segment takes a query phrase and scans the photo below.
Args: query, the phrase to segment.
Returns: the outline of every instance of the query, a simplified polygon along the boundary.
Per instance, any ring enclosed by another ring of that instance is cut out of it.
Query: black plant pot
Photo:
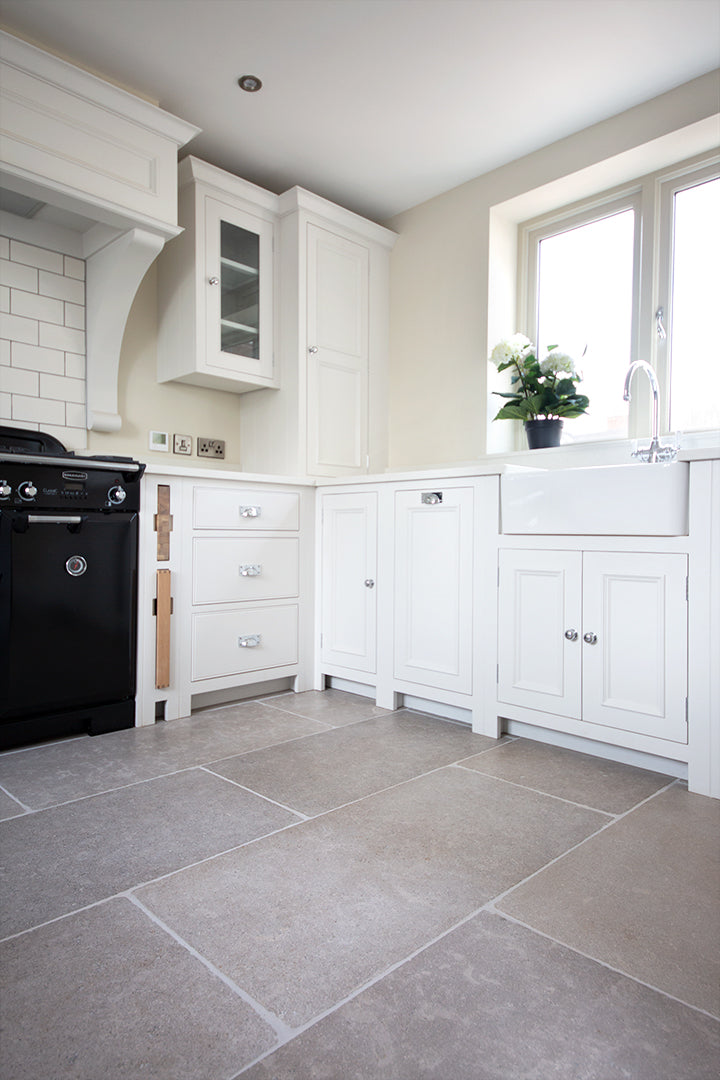
[[[563,425],[563,421],[557,418],[553,419],[544,418],[531,420],[524,422],[529,449],[553,447],[560,445]]]

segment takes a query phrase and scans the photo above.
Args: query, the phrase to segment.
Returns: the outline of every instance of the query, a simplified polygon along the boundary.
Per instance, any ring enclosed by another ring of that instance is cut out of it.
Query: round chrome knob
[[[219,284],[220,280],[217,276],[213,276],[209,278],[209,284],[215,286]]]
[[[373,579],[365,579],[364,584],[366,587],[371,589],[374,587],[375,583]]]
[[[572,641],[576,641],[578,638],[578,634],[577,630],[573,629],[566,630],[564,635],[567,640]]]
[[[308,348],[308,352],[311,354],[316,354],[318,351],[318,347],[313,345]]]
[[[126,492],[121,486],[115,485],[108,490],[108,500],[111,505],[120,505],[126,500]]]
[[[12,489],[10,485],[4,480],[0,480],[0,498],[6,498],[10,496]]]
[[[37,489],[31,481],[23,482],[18,486],[18,493],[21,499],[28,500],[34,499],[37,494]]]
[[[583,634],[583,639],[587,644],[594,645],[596,644],[598,639],[596,634],[591,632]]]

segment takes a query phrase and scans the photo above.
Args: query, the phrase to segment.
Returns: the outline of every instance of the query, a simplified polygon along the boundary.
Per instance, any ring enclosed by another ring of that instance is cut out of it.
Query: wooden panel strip
[[[170,640],[172,607],[171,592],[171,571],[166,569],[156,570],[156,676],[155,685],[157,689],[169,687],[170,682]]]
[[[155,517],[155,529],[157,533],[157,561],[168,561],[170,557],[170,533],[172,529],[172,517],[170,513],[170,486],[161,484],[157,488],[157,513]]]

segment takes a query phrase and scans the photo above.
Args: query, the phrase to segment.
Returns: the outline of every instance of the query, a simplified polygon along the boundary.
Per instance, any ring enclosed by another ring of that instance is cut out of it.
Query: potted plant
[[[511,392],[492,392],[507,400],[494,419],[518,419],[523,421],[530,449],[559,445],[563,426],[563,418],[577,417],[587,410],[589,398],[576,392],[576,386],[581,380],[572,358],[554,345],[548,347],[544,358],[538,361],[534,344],[522,334],[518,333],[507,339],[503,339],[494,348],[489,359],[500,372],[511,369]]]

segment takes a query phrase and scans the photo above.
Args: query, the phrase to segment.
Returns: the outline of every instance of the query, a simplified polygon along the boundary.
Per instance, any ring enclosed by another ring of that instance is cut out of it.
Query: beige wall
[[[486,390],[488,348],[500,337],[521,328],[515,318],[515,223],[703,151],[720,142],[718,107],[720,72],[714,72],[642,105],[480,177],[400,215],[387,224],[400,234],[391,258],[390,467],[455,463],[485,454],[488,410],[495,411]],[[490,430],[490,450],[508,449],[513,425],[501,421]]]

